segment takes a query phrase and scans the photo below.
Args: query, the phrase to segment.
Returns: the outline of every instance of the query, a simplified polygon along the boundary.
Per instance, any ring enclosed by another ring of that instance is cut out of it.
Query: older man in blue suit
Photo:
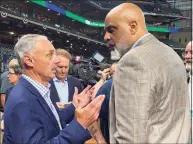
[[[23,74],[19,82],[15,86],[11,92],[8,100],[6,104],[4,116],[5,125],[4,134],[4,143],[17,143],[26,144],[32,143],[45,144],[43,143],[79,144],[83,143],[90,138],[90,134],[86,129],[95,122],[98,117],[101,106],[105,96],[101,96],[94,99],[90,104],[91,94],[90,88],[87,88],[81,92],[78,96],[78,91],[76,88],[72,103],[64,109],[59,110],[55,104],[53,104],[50,98],[50,84],[47,82],[55,76],[55,68],[58,61],[55,54],[55,50],[53,46],[49,40],[44,36],[39,35],[35,34],[29,34],[22,37],[16,44],[14,49],[17,57],[21,65],[23,70]]]

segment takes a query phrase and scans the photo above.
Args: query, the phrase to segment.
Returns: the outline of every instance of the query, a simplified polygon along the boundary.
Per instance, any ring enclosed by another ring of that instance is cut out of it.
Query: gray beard
[[[129,50],[128,46],[126,42],[128,41],[127,36],[128,35],[123,35],[120,39],[119,41],[114,48],[115,49],[119,52],[120,56],[121,57],[129,51]]]
[[[193,69],[193,63],[186,63],[185,67],[186,65],[186,69],[192,76],[192,70],[193,72],[192,67]]]
[[[111,60],[120,60],[121,56],[119,52],[115,49],[111,51]]]

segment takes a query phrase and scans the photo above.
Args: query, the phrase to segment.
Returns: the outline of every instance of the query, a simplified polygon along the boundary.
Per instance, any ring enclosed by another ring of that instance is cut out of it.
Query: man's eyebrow
[[[46,55],[52,54],[56,51],[54,50],[49,50],[48,54],[47,52]]]
[[[49,53],[54,53],[55,50],[49,50]]]
[[[118,28],[114,25],[108,25],[108,26],[104,28],[106,30],[112,28],[116,28],[114,29]]]

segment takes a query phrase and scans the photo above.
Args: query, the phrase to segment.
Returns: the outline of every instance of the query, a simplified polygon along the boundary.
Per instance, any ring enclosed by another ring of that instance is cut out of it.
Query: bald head
[[[144,28],[145,31],[146,29],[146,27],[144,14],[142,10],[136,5],[131,3],[124,3],[114,8],[107,14],[106,18],[111,17],[113,17],[127,22],[128,23],[133,21],[137,22],[140,27]]]
[[[192,45],[193,41],[191,41],[187,44],[186,49],[188,49],[192,48]]]
[[[104,39],[107,41],[108,41],[108,45],[114,49],[116,49],[120,54],[122,56],[126,53],[139,38],[149,32],[147,30],[146,28],[145,19],[144,15],[142,11],[137,5],[130,3],[124,3],[112,9],[107,15],[105,19],[105,27],[106,31]]]

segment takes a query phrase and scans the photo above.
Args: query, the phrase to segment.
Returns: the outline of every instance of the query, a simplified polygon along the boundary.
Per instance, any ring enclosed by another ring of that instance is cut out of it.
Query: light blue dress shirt
[[[50,98],[50,89],[49,89],[51,85],[48,83],[47,84],[46,86],[45,86],[29,77],[29,76],[22,74],[23,79],[24,78],[34,86],[42,96],[46,102],[53,113],[57,121],[61,131],[62,127],[60,122],[60,119],[55,107],[52,102]]]
[[[53,80],[54,82],[54,84],[58,93],[58,94],[60,101],[61,102],[68,103],[69,92],[67,78],[66,78],[64,82],[63,82],[59,80],[55,77]]]
[[[148,33],[146,34],[141,37],[135,42],[131,48],[131,49],[135,48],[138,43],[146,37],[150,35],[150,33]]]

